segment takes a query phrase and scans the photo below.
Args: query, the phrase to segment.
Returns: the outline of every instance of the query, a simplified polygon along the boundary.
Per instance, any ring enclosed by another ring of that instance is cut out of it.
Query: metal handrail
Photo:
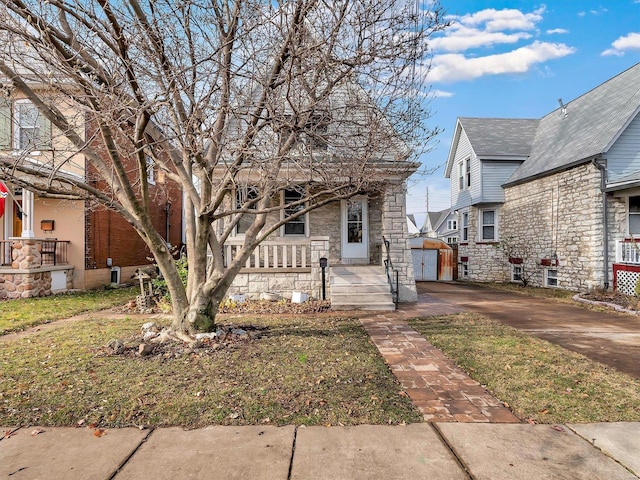
[[[390,254],[390,242],[383,236],[383,241],[385,248],[386,254],[386,258],[384,259],[385,271],[390,288],[392,296],[396,309],[398,308],[399,298],[399,271],[393,267],[392,260]],[[392,280],[392,273],[394,278]]]

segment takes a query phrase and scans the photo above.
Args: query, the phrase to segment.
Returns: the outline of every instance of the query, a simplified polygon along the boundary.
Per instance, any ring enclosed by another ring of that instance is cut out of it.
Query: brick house
[[[129,224],[113,211],[78,200],[52,198],[6,182],[5,210],[0,231],[0,298],[15,298],[47,295],[52,292],[73,289],[88,289],[128,281],[136,267],[150,264],[150,254],[143,241]],[[0,105],[0,155],[18,157],[33,163],[34,168],[50,169],[52,165],[61,165],[60,174],[85,179],[91,172],[82,155],[72,148],[31,102],[22,98],[6,97]],[[181,242],[182,196],[178,185],[165,181],[161,173],[151,165],[149,171],[152,219],[159,231],[166,233],[166,242],[177,246]],[[66,102],[60,101],[60,109],[79,131],[90,132],[91,127],[85,118]],[[94,184],[100,190],[100,181]]]
[[[626,293],[633,293],[640,270],[640,255],[636,243],[640,228],[640,63],[568,103],[560,101],[559,108],[538,119],[458,118],[448,158],[445,175],[450,178],[452,207],[459,219],[459,277],[476,281],[499,282],[508,281],[525,282],[533,285],[578,290],[615,287]]]

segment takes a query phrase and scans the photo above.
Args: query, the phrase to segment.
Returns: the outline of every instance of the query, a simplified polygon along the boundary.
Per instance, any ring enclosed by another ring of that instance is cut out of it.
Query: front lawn
[[[126,288],[90,290],[83,292],[62,294],[45,297],[4,300],[0,301],[0,335],[11,332],[20,331],[33,326],[76,315],[84,312],[100,310],[123,304],[134,298],[139,291],[139,287],[130,287]]]
[[[142,320],[83,320],[5,344],[0,351],[0,425],[94,425],[104,427],[127,426],[163,426],[176,425],[192,428],[208,425],[287,424],[323,425],[376,424],[395,424],[421,421],[421,416],[405,395],[357,320],[327,315],[299,315],[232,318],[236,326],[248,325],[256,328],[260,336],[248,343],[237,343],[209,353],[195,352],[181,355],[159,355],[141,358],[135,355],[108,355],[103,347],[113,338],[119,338],[136,347],[134,337],[140,330]]]
[[[632,421],[640,421],[640,381],[578,354],[474,313],[455,314],[411,320],[410,324],[455,363],[486,387],[500,400],[507,403],[520,418],[529,419],[538,423],[574,423]]]

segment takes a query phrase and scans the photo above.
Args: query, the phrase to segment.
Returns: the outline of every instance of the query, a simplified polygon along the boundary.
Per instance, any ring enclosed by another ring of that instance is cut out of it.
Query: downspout
[[[600,171],[601,177],[602,207],[603,215],[603,256],[604,290],[609,290],[609,269],[608,239],[609,235],[608,228],[608,215],[606,185],[606,160],[601,158],[594,158],[592,161],[593,165]]]

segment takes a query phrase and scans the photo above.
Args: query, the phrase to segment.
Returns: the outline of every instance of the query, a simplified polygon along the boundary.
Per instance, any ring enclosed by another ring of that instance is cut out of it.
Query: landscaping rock
[[[117,339],[112,339],[107,343],[106,347],[108,351],[111,355],[120,355],[124,353],[125,351],[125,346],[123,342],[121,340]]]
[[[141,356],[146,356],[152,354],[155,347],[155,345],[146,343],[142,343],[141,345],[140,343],[138,350],[138,354]]]
[[[149,331],[156,332],[156,334],[160,330],[158,326],[153,322],[147,322],[142,325],[141,330],[143,333]]]
[[[159,334],[158,332],[154,331],[144,331],[143,336],[143,341],[147,342],[148,341],[158,336]]]

